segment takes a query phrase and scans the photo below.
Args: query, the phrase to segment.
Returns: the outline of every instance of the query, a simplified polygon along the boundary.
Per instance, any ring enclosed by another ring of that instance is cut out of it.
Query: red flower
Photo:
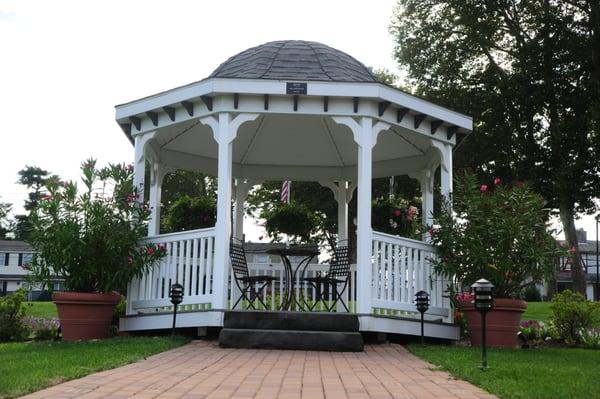
[[[573,246],[567,251],[571,254],[575,254],[577,251],[575,247],[576,246]]]
[[[401,216],[401,210],[399,209],[395,209],[393,213],[393,215],[397,217]]]
[[[484,193],[487,191],[488,187],[487,185],[483,184],[480,186],[480,190],[483,194]]]
[[[132,256],[128,256],[127,259],[128,264],[130,264],[130,266],[133,262],[133,258]]]
[[[131,173],[132,172],[134,168],[133,164],[128,164],[126,167],[126,171],[129,173]]]
[[[513,277],[514,273],[510,271],[509,271],[505,273],[505,278],[507,279],[511,279]]]
[[[524,186],[524,182],[522,181],[517,181],[516,184],[517,187],[522,187]]]
[[[30,265],[28,263],[24,263],[21,265],[19,266],[24,270],[30,270]]]
[[[494,185],[500,185],[501,183],[501,179],[497,177],[495,178],[494,179]]]
[[[148,255],[153,255],[155,253],[155,249],[152,247],[148,247],[146,251]]]

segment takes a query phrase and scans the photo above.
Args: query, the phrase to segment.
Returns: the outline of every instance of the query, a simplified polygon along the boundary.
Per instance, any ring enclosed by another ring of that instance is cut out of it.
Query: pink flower
[[[497,177],[495,177],[494,180],[494,185],[500,185],[501,183],[501,179]]]
[[[416,215],[420,212],[418,212],[418,208],[414,206],[410,206],[408,209],[407,213],[412,216]]]
[[[51,200],[53,198],[51,194],[46,194],[48,195],[44,195],[42,198],[42,200]]]
[[[263,236],[262,235],[258,237],[259,240],[263,240]]]
[[[134,168],[133,164],[128,164],[125,168],[128,173],[131,173],[132,172]]]
[[[155,249],[151,247],[148,247],[146,251],[148,255],[153,255],[155,253]]]
[[[158,250],[162,252],[166,252],[166,244],[162,243],[159,243],[157,246]]]
[[[505,278],[508,279],[512,279],[513,275],[513,272],[509,271],[505,273]]]
[[[483,194],[484,193],[487,191],[488,187],[487,185],[483,184],[480,186],[480,190]]]
[[[430,229],[429,227],[428,232],[430,236],[434,236],[436,232],[435,229],[431,228]]]
[[[130,194],[129,194],[127,198],[127,202],[133,202],[137,200],[138,197],[139,196],[133,193],[132,193]]]
[[[395,209],[393,213],[393,215],[397,217],[401,216],[401,210],[399,209]]]
[[[127,259],[128,264],[130,264],[130,266],[133,262],[133,258],[132,256],[128,256]]]
[[[576,246],[573,246],[567,251],[571,254],[575,254],[577,251],[575,247]]]
[[[24,263],[21,265],[19,266],[24,270],[30,270],[30,265],[28,263]]]

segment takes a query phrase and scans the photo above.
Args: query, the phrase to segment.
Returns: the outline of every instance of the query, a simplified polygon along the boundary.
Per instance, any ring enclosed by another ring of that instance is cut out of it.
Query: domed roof
[[[366,66],[346,53],[317,42],[292,40],[269,42],[246,50],[230,58],[219,66],[209,77],[284,80],[301,80],[347,82],[377,82]]]

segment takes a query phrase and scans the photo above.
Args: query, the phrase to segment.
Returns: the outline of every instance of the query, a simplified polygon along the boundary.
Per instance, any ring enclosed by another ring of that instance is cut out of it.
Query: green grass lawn
[[[522,320],[536,320],[546,322],[550,321],[551,316],[551,312],[550,307],[551,302],[528,302],[526,311],[522,316]]]
[[[58,383],[77,378],[99,371],[113,368],[136,361],[140,359],[184,344],[188,342],[187,338],[178,337],[174,339],[163,337],[126,337],[87,342],[54,342],[0,343],[0,399],[17,397]]]
[[[23,306],[26,310],[26,314],[31,317],[46,318],[46,319],[53,318],[57,318],[57,311],[56,306],[53,302],[49,301],[36,301],[32,302],[24,302]]]
[[[597,379],[600,374],[600,351],[594,350],[549,348],[528,350],[488,349],[488,359],[489,369],[483,372],[479,367],[481,361],[481,352],[479,348],[451,346],[437,346],[433,345],[422,347],[414,344],[408,346],[411,352],[449,372],[456,377],[466,380],[502,398],[550,399],[555,398],[600,398],[600,384]]]

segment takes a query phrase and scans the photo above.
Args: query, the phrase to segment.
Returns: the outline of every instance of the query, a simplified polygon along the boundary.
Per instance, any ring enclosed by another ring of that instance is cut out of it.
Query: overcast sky
[[[26,165],[40,166],[66,179],[78,179],[80,162],[88,157],[96,157],[102,165],[107,162],[132,162],[133,149],[114,120],[114,105],[203,79],[229,57],[248,48],[273,40],[294,39],[318,41],[348,53],[369,66],[386,68],[398,74],[392,55],[394,44],[388,29],[395,0],[359,1],[347,0],[259,1],[228,0],[208,1],[57,1],[0,0],[0,135],[0,201],[13,203],[15,212],[21,212],[27,190],[16,184],[17,172]],[[593,224],[590,219],[585,225],[591,235]]]

